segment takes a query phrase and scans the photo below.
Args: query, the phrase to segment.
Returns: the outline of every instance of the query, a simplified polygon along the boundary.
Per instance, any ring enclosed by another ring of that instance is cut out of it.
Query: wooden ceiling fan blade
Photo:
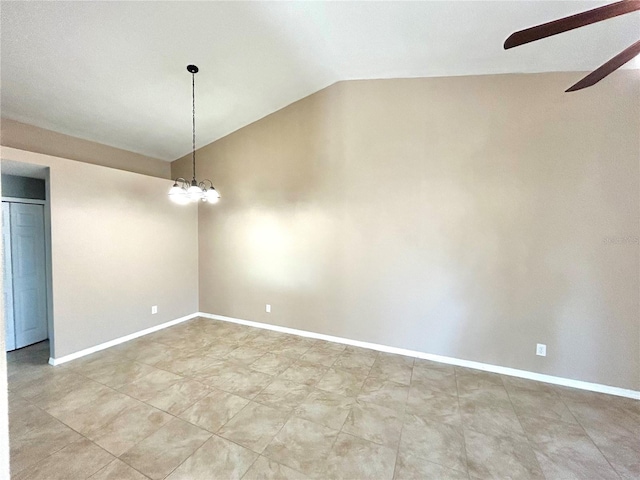
[[[624,0],[553,21],[515,32],[506,39],[504,43],[504,49],[508,49],[561,33],[587,25],[595,23],[621,15],[635,11],[640,10],[640,0]]]
[[[640,54],[640,41],[633,44],[611,59],[594,71],[566,90],[566,92],[571,92],[586,88],[595,84],[632,59],[636,56]]]

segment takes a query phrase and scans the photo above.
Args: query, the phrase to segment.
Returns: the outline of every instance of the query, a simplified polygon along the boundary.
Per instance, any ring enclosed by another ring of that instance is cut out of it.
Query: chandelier
[[[192,74],[192,154],[193,178],[190,182],[181,177],[175,179],[172,187],[169,191],[169,198],[174,202],[180,204],[186,204],[199,201],[213,203],[218,203],[220,196],[215,189],[211,181],[207,179],[200,181],[196,181],[195,137],[195,75],[199,70],[197,66],[188,64],[187,69]]]

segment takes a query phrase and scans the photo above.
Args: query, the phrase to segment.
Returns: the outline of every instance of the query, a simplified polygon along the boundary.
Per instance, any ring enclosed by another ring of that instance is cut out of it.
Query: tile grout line
[[[258,455],[255,459],[249,466],[245,472],[244,471],[241,477],[239,477],[239,480],[243,480],[246,476],[247,474],[260,458],[263,455],[259,454]]]
[[[21,397],[21,399],[26,401],[32,406],[36,408],[56,421],[63,425],[70,430],[78,434],[81,438],[89,441],[94,444],[96,443],[81,433],[74,429],[39,406],[28,399],[15,392],[13,393]],[[27,469],[39,464],[53,455],[59,452],[68,446],[80,440],[81,439],[77,439],[64,445],[60,448],[46,455],[41,459],[17,472],[11,472],[14,473],[19,473],[27,470]],[[101,448],[103,448],[98,445],[95,445]],[[108,453],[113,456],[109,451]]]
[[[167,414],[171,417],[168,421],[143,439],[139,441],[127,450],[128,451],[147,439],[147,438],[166,426],[166,424],[175,419],[188,423],[209,433],[210,434],[208,438],[166,476],[170,475],[196,453],[207,442],[214,436],[221,438],[240,447],[255,452],[258,456],[243,474],[243,478],[261,456],[276,463],[281,464],[276,460],[272,459],[263,453],[268,446],[280,433],[291,418],[295,417],[296,407],[290,409],[283,424],[278,431],[267,444],[261,453],[239,444],[232,440],[223,437],[215,432],[212,432],[178,416],[209,395],[214,391],[219,391],[245,399],[248,403],[225,422],[218,430],[222,428],[245,409],[251,402],[273,408],[279,407],[254,400],[279,377],[285,370],[276,375],[272,375],[261,372],[262,373],[271,377],[268,384],[260,389],[252,398],[247,398],[234,392],[229,392],[209,385],[192,376],[163,369],[139,359],[127,357],[125,353],[126,358],[124,361],[139,365],[143,365],[180,377],[180,381],[192,381],[203,385],[207,390],[207,394],[187,406],[183,409],[179,413],[175,414],[154,406],[146,401],[139,399],[119,390],[119,389],[145,379],[154,373],[153,371],[146,373],[139,378],[132,381],[128,381],[116,388],[94,379],[83,373],[81,368],[73,367],[69,369],[69,373],[73,374],[95,383],[103,386],[111,391],[125,396],[135,401]],[[42,459],[37,461],[34,465],[36,465],[73,443],[79,441],[83,438],[107,453],[114,458],[96,471],[98,472],[118,459],[136,471],[138,470],[107,450],[102,447],[85,435],[79,432],[70,426],[27,398],[14,391],[13,393],[28,404],[33,406],[80,436],[80,438],[47,455]],[[617,476],[621,478],[621,475],[613,465],[609,459],[602,451],[575,415],[562,395],[554,389],[554,393],[571,414],[582,431],[601,455],[607,462]],[[409,387],[402,412],[403,417],[396,452],[393,474],[395,476],[398,465],[398,460],[403,431],[405,424],[407,407],[412,387],[412,383],[415,373],[415,360],[414,362],[409,383]],[[316,365],[320,365],[327,370],[319,380],[312,385],[300,384],[294,381],[293,384],[309,386],[310,390],[303,401],[298,404],[304,403],[314,391],[319,391],[344,396],[339,394],[317,388],[317,384],[322,381],[330,370],[333,369],[335,364],[344,353],[344,348],[334,359],[330,366],[326,366],[315,362],[307,362]],[[533,449],[533,444],[529,435],[522,425],[522,421],[515,409],[512,393],[507,388],[505,375],[500,374],[502,386],[506,392],[512,409],[524,434],[530,449]],[[338,432],[328,451],[330,456],[334,449],[339,435],[342,434],[376,445],[381,445],[356,435],[343,431],[346,422],[353,411],[354,406],[352,406],[337,432]],[[367,381],[371,377],[374,366],[379,357],[379,353],[376,353],[374,361],[368,370],[353,400],[358,403],[358,397],[363,393],[363,388]],[[470,478],[469,467],[469,462],[466,441],[465,428],[461,423],[463,436],[463,446],[466,464],[466,474]],[[458,407],[458,415],[460,415],[460,400],[459,385],[458,381],[459,377],[458,367],[454,367],[454,378],[456,382],[456,400]],[[314,343],[302,353],[293,358],[291,366],[302,361],[302,357],[312,350],[317,343]],[[241,363],[243,367],[253,371],[260,372],[250,367],[268,353],[272,353],[268,350],[250,364]],[[204,354],[201,356],[217,360],[231,361],[231,359]],[[126,409],[113,418],[118,418],[130,409]],[[312,420],[306,420],[312,423],[327,428],[327,427]],[[159,345],[170,346],[154,340],[149,340]],[[538,466],[544,476],[537,457],[533,451]],[[208,367],[204,366],[193,371],[195,373]],[[256,328],[249,326],[242,327],[251,329]],[[242,338],[245,339],[251,334],[247,334]],[[285,334],[288,336],[296,336],[293,334]],[[95,475],[95,471],[89,475]],[[375,401],[370,403],[378,404]],[[474,432],[475,429],[468,429]],[[345,372],[351,373],[347,369]],[[106,361],[110,360],[107,356]],[[383,444],[382,446],[387,447],[387,445]],[[88,402],[81,405],[87,405]],[[199,333],[195,331],[191,333]]]
[[[467,450],[466,437],[467,437],[462,418],[461,408],[460,403],[460,399],[458,383],[458,372],[457,367],[453,367],[454,374],[454,378],[456,386],[456,401],[458,405],[458,414],[460,418],[460,426],[462,431],[463,437],[463,442],[462,442],[465,458],[466,469],[466,473],[469,478],[471,477],[469,469],[469,462]]]
[[[89,381],[99,384],[115,393],[123,395],[137,402],[147,405],[152,408],[156,409],[165,413],[172,417],[172,420],[176,419],[180,420],[185,421],[176,415],[172,413],[154,406],[150,404],[143,400],[133,397],[127,393],[123,392],[118,389],[136,382],[145,378],[149,376],[154,372],[150,372],[130,382],[126,382],[118,387],[117,388],[97,380],[88,376],[84,373],[82,373],[82,369],[79,367],[72,367],[68,369],[70,373],[77,375],[86,379]],[[182,380],[188,380],[197,381],[194,377],[190,377],[184,374],[173,372],[159,368],[154,365],[146,363],[129,357],[125,361],[136,364],[148,366],[157,370],[164,371],[171,374],[178,376]],[[114,460],[118,459],[132,468],[137,471],[134,467],[130,465],[125,461],[120,458],[123,455],[148,438],[154,434],[168,423],[171,421],[170,419],[169,421],[156,430],[137,442],[124,452],[120,455],[115,455],[107,451],[108,454],[114,457]],[[37,408],[41,410],[46,414],[75,432],[83,438],[84,438],[103,450],[105,449],[98,445],[92,440],[81,433],[77,431],[68,425],[64,422],[45,411],[45,410],[34,404],[33,405]],[[250,402],[246,405],[224,424],[229,422],[243,410],[252,402],[262,405],[265,405],[254,400],[260,393],[266,389],[268,385],[259,391],[253,398],[249,399],[241,396],[236,393],[232,392],[227,392],[221,389],[217,389],[217,390],[244,398]],[[281,428],[278,433],[282,430],[288,421],[295,413],[295,408],[292,408],[289,413],[285,422]],[[298,356],[294,359],[293,364],[297,363],[304,354],[314,347],[311,346]],[[196,403],[202,399],[198,399],[190,405],[186,407],[183,411],[185,411]],[[210,386],[201,382],[197,382],[202,384],[209,389],[214,387]],[[213,435],[219,436],[216,432],[211,432],[205,429],[202,430],[207,431]],[[22,398],[30,404],[32,404],[32,402],[18,394]],[[123,412],[115,416],[114,419],[119,417],[125,413]],[[199,425],[195,425],[187,421],[189,423],[197,427],[203,429]],[[196,372],[205,368],[207,366],[197,369]],[[231,440],[225,438],[225,440],[235,443]],[[276,377],[277,379],[277,374],[276,376],[272,376],[274,381]],[[247,448],[245,447],[236,443],[236,444],[243,448]],[[85,406],[88,402],[81,405],[79,406]],[[259,452],[255,452],[259,455],[263,454]],[[115,361],[115,363],[120,363],[120,361]],[[249,365],[245,365],[245,367],[249,368]],[[315,388],[314,385],[310,387]],[[327,370],[332,367],[328,367],[327,369]],[[103,468],[102,466],[98,471]],[[95,472],[90,475],[96,474]],[[154,343],[160,343],[159,341]],[[219,357],[215,358],[219,360]],[[266,405],[272,408],[272,406]],[[331,447],[333,449],[333,443]],[[264,354],[269,353],[268,351]],[[338,360],[336,359],[333,363]],[[228,361],[230,359],[225,359]],[[369,371],[372,369],[370,367]],[[296,381],[292,383],[297,383]],[[312,393],[310,391],[309,395]],[[223,436],[219,438],[224,438]],[[275,438],[276,434],[273,438]],[[191,454],[195,453],[195,451]],[[183,461],[181,464],[185,462]],[[272,382],[268,383],[271,384]],[[337,435],[336,438],[337,441]]]
[[[212,438],[214,434],[211,434],[204,442],[189,455],[181,462],[167,474],[162,478],[164,479],[168,478],[171,474],[172,474],[190,458],[197,452]]]
[[[501,381],[504,388],[507,394],[512,409],[524,434],[527,441],[528,445],[532,452],[539,469],[545,479],[548,478],[547,477],[539,462],[538,457],[535,450],[535,446],[525,428],[523,427],[521,419],[516,410],[512,400],[511,395],[503,377],[501,375]]]
[[[328,450],[328,454],[329,456],[334,447],[340,433],[348,434],[342,431],[342,429],[350,413],[345,417],[343,424],[339,430],[334,430],[337,434],[331,445],[331,446]],[[287,419],[276,435],[271,439],[270,444],[284,428],[291,418],[295,416],[295,408],[292,408],[287,418]],[[316,390],[325,391],[316,387],[315,387],[329,372],[332,367],[327,367],[327,370],[321,378],[317,381],[315,383],[312,387]],[[318,423],[314,421],[301,418],[302,420],[307,421],[314,424],[324,428],[328,428],[329,430],[333,430],[326,426]],[[280,463],[277,460],[273,459],[267,455],[265,455],[263,449],[263,453],[259,454],[278,463]],[[344,351],[344,350],[338,355],[332,364],[332,366],[335,364]],[[309,392],[306,398],[310,396],[312,392]],[[332,392],[327,392],[336,394],[338,393]],[[356,400],[357,395],[353,398]],[[293,469],[295,472],[299,470]],[[290,469],[292,467],[286,466]],[[265,447],[265,451],[268,446]],[[301,472],[300,473],[305,474]],[[350,411],[351,412],[352,408]],[[300,417],[295,417],[298,418]]]
[[[119,461],[123,463],[127,466],[135,471],[140,474],[147,479],[151,480],[150,479],[149,477],[138,470],[134,467],[123,461],[123,460],[116,456],[112,461],[93,474],[92,475],[92,476],[104,469],[108,466],[117,461]],[[90,480],[91,476],[86,478],[86,480]]]
[[[33,464],[17,472],[18,473],[26,471],[26,470],[42,463],[49,458],[63,450],[65,448],[84,439],[104,451],[113,458],[110,462],[100,467],[95,471],[88,475],[85,479],[89,479],[93,475],[94,475],[108,465],[119,458],[115,455],[105,449],[87,436],[76,430],[51,414],[38,405],[14,392],[16,394],[20,396],[20,398],[26,401],[31,405],[72,431],[78,434],[81,438],[70,442],[39,460]]]
[[[170,415],[174,418],[194,426],[210,434],[209,438],[186,458],[177,466],[173,470],[167,474],[164,478],[166,478],[174,472],[180,466],[184,463],[192,456],[211,438],[215,435],[219,438],[223,439],[232,443],[242,448],[252,451],[252,450],[231,440],[221,436],[216,433],[202,427],[169,412],[167,412],[161,409],[158,409]],[[214,393],[210,390],[212,389],[228,394],[237,396],[246,400],[249,402],[237,412],[222,425],[218,430],[228,423],[251,403],[254,399],[249,399],[240,395],[236,393],[228,392],[219,388],[213,387],[209,385],[202,382],[198,382],[205,386],[209,391],[209,393],[203,397],[197,400],[193,403],[185,408],[181,413],[187,410],[207,396],[211,393]],[[148,438],[167,425],[165,424],[158,429],[153,432],[143,439],[138,442],[125,452],[121,455],[123,455]],[[168,370],[164,370],[154,366],[154,368],[164,371],[180,376],[184,379],[188,379],[196,381],[194,377],[190,377],[186,375],[182,374],[175,373]],[[136,399],[124,393],[114,389],[117,392],[144,403],[147,404],[141,400]],[[209,356],[205,354],[204,357],[214,358],[218,360],[225,360],[224,358]],[[135,469],[134,467],[130,465],[124,460],[120,459],[120,457],[116,457],[131,467]],[[197,370],[193,373],[208,367],[205,366]],[[146,404],[152,407],[157,409],[157,407],[152,406],[154,405]],[[110,388],[108,385],[104,385]],[[228,361],[232,360],[226,359]]]
[[[96,443],[92,440],[81,433],[76,432],[84,438],[92,442],[92,443],[106,451],[116,459],[120,460],[128,466],[137,471],[140,471],[131,465],[125,460],[120,457],[124,456],[128,452],[166,426],[170,422],[175,419],[185,421],[177,416],[169,412],[165,411],[147,403],[147,402],[138,399],[118,390],[115,388],[103,383],[96,380],[81,373],[72,370],[72,372],[78,374],[111,390],[116,393],[127,396],[131,399],[149,406],[153,408],[163,412],[169,415],[173,418],[162,425],[157,429],[150,433],[146,436],[134,444],[124,452],[119,455],[115,455],[109,452]],[[63,422],[52,415],[51,416],[55,418],[69,428],[75,431],[72,427]],[[114,419],[119,417],[125,413],[123,412],[115,416]],[[123,386],[133,383],[134,382],[130,382],[122,385]],[[181,376],[172,372],[167,371],[168,373],[172,373],[176,375]],[[139,472],[148,478],[150,478],[146,475],[141,472]],[[87,405],[84,402],[81,406]],[[202,427],[196,426],[200,429]],[[141,378],[147,377],[146,375]],[[134,362],[137,363],[142,363],[140,362]],[[166,370],[158,369],[164,371]],[[206,429],[201,429],[206,431]],[[189,406],[187,409],[191,407]]]
[[[603,452],[588,432],[584,427],[582,423],[567,404],[564,399],[560,393],[558,393],[559,398],[572,415],[584,433],[591,442],[600,453],[610,466],[614,472],[620,479],[622,476],[614,466],[609,459]]]
[[[407,416],[406,410],[411,391],[411,386],[413,378],[415,363],[415,358],[411,369],[411,373],[409,381],[409,388],[407,394],[407,398],[405,403],[405,407],[403,411],[402,426],[401,424],[400,434],[398,440],[398,445],[396,451],[396,456],[392,476],[391,478],[394,479],[396,475],[398,466],[398,461],[401,443],[402,443],[402,436],[404,428],[406,421],[406,414]]]

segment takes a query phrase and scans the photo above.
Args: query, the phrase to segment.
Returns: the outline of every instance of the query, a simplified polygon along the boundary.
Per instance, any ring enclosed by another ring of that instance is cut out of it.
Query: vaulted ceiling
[[[201,67],[196,79],[198,146],[204,145],[339,80],[359,79],[592,70],[638,39],[640,15],[630,14],[504,52],[502,41],[513,31],[608,3],[575,1],[322,2],[29,2],[2,2],[1,13],[1,112],[3,117],[171,161],[191,150],[191,77],[184,67],[191,62]],[[626,68],[640,68],[640,59],[634,59]]]

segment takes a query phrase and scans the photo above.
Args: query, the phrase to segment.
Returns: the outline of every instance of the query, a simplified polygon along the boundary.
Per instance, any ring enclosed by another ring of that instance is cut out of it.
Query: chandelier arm
[[[182,177],[179,177],[175,179],[174,182],[176,185],[179,181],[181,183],[181,187],[184,188],[186,188],[189,183],[186,179]]]
[[[207,179],[203,179],[199,184],[199,186],[206,188],[207,188],[206,183],[204,182],[208,182],[210,186],[209,188],[214,189],[215,189],[211,180]]]

